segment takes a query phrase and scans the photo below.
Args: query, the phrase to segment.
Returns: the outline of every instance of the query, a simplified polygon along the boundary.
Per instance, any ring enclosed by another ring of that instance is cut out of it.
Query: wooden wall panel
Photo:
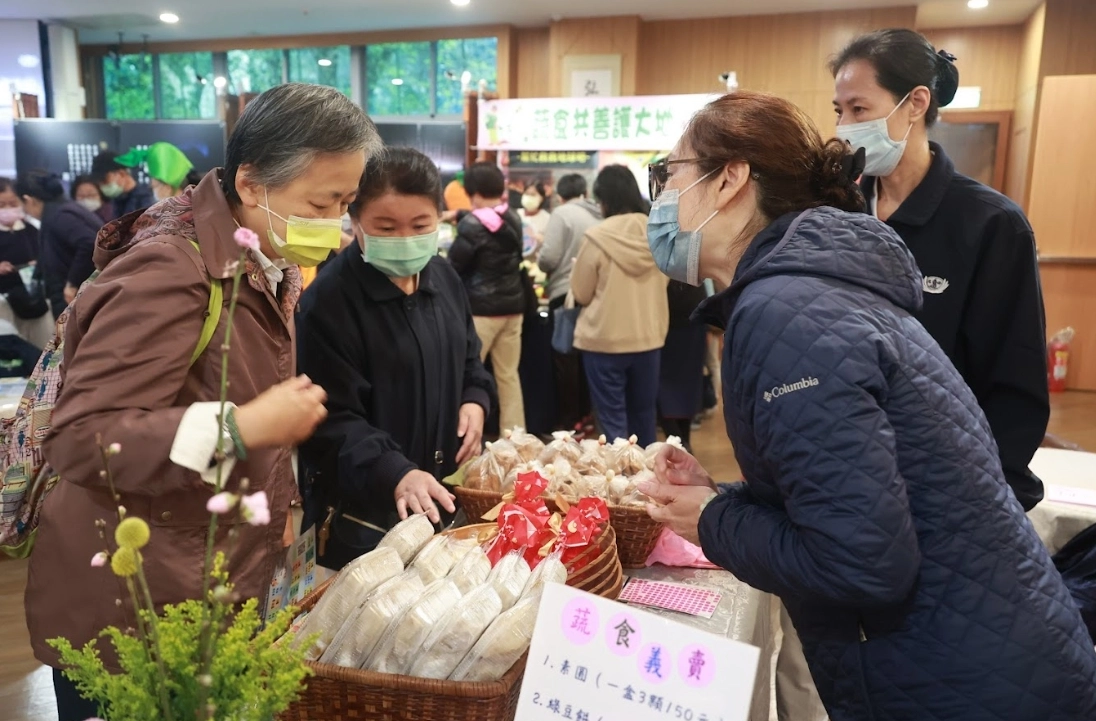
[[[549,88],[549,38],[550,32],[548,27],[542,28],[524,28],[515,30],[513,34],[517,63],[516,93],[514,97],[525,98],[547,97],[550,93]]]
[[[1096,225],[1096,188],[1096,135],[1086,123],[1086,119],[1096,117],[1096,75],[1071,75],[1044,78],[1041,93],[1036,145],[1032,167],[1028,214],[1036,233],[1042,255],[1055,257],[1096,258],[1096,236],[1092,233]]]
[[[640,45],[642,49],[637,86],[638,94],[664,94],[718,92],[722,89],[718,77],[723,71],[736,70],[740,87],[776,93],[795,102],[811,115],[824,135],[832,135],[835,124],[832,108],[833,80],[826,67],[828,59],[857,34],[884,27],[914,27],[917,8],[910,6],[866,11],[848,11],[652,22],[642,23]]]
[[[1027,208],[1029,174],[1033,148],[1040,77],[1040,66],[1045,28],[1046,8],[1045,3],[1038,8],[1024,25],[1018,67],[1010,154],[1007,173],[1006,194],[1022,207]]]
[[[1046,0],[1046,22],[1040,72],[1043,77],[1050,76],[1096,73],[1096,3],[1092,0]]]
[[[930,30],[923,33],[937,49],[944,49],[956,56],[961,86],[978,86],[982,88],[980,111],[1013,110],[1016,103],[1017,81],[1025,33],[1024,25],[978,28],[964,28],[949,30]]]
[[[563,58],[569,55],[595,55],[620,54],[622,63],[620,85],[620,95],[627,96],[638,94],[636,81],[639,58],[640,22],[638,16],[619,16],[621,17],[592,18],[559,21],[551,25],[549,35],[549,83],[547,96],[554,97],[561,95]],[[648,54],[645,47],[643,55]]]
[[[1073,327],[1077,333],[1072,344],[1067,381],[1070,389],[1096,391],[1096,315],[1093,311],[1096,307],[1096,265],[1074,265],[1042,263],[1040,267],[1047,322],[1048,336],[1067,326]]]

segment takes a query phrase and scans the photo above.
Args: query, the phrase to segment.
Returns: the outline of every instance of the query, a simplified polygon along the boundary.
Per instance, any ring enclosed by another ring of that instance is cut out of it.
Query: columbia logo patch
[[[927,276],[923,278],[923,291],[927,293],[936,294],[941,294],[947,290],[950,285],[948,280],[940,277],[932,276]]]
[[[798,382],[775,387],[770,390],[763,392],[763,399],[766,403],[770,403],[775,399],[779,398],[788,394],[804,390],[812,387],[816,387],[821,383],[817,378],[811,377],[802,379]]]

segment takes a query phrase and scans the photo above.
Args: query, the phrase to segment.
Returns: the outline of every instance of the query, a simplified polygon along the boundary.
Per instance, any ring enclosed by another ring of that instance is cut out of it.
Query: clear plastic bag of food
[[[447,577],[454,582],[462,594],[467,594],[477,587],[485,583],[490,574],[492,569],[490,561],[482,547],[476,546],[457,563]]]
[[[494,588],[488,583],[477,588],[461,599],[435,627],[425,642],[410,669],[409,675],[422,678],[447,679],[472,648],[487,628],[503,611],[502,602]]]
[[[539,598],[544,586],[549,583],[556,583],[565,584],[568,577],[567,569],[561,560],[561,552],[557,551],[549,555],[541,561],[533,571],[522,592],[520,603],[531,597]]]
[[[591,446],[586,446],[587,441],[584,441],[582,454],[574,464],[574,468],[581,474],[586,475],[601,475],[606,473],[609,469],[610,465],[603,451],[603,446],[596,442]]]
[[[665,446],[672,446],[681,450],[685,450],[681,439],[677,436],[669,436],[665,442],[654,442],[645,449],[646,467],[650,470],[654,470],[655,459]]]
[[[320,662],[358,669],[369,657],[391,623],[405,611],[423,592],[424,586],[417,572],[407,571],[382,585],[360,604],[355,613],[348,617],[331,644],[320,658]]]
[[[392,548],[396,550],[405,565],[409,564],[435,534],[434,526],[425,514],[417,514],[409,517],[392,528],[379,542],[377,548]]]
[[[647,468],[646,450],[639,445],[637,436],[633,435],[625,441],[620,439],[614,442],[611,456],[610,467],[617,475],[632,476]]]
[[[539,595],[521,601],[511,609],[501,614],[487,629],[450,676],[454,681],[486,682],[499,680],[517,662],[530,646],[540,604]]]
[[[502,464],[499,459],[490,449],[492,444],[488,443],[488,450],[470,463],[467,468],[463,485],[470,490],[482,490],[498,492],[509,469]]]
[[[435,626],[459,601],[462,595],[455,584],[450,579],[442,579],[427,586],[422,595],[397,619],[387,629],[363,667],[369,670],[392,674],[406,674],[426,639]]]
[[[582,448],[574,438],[574,432],[557,431],[552,434],[553,440],[544,447],[538,458],[543,465],[555,464],[561,457],[573,465],[582,456]]]
[[[511,442],[516,449],[521,461],[527,463],[537,460],[545,447],[544,443],[536,436],[521,428],[517,428],[504,432],[503,437]]]
[[[645,507],[650,501],[648,496],[639,491],[639,485],[645,482],[657,482],[654,472],[646,469],[631,477],[626,479],[625,485],[610,499],[612,505],[631,507]]]
[[[558,457],[555,462],[544,467],[542,474],[549,482],[546,492],[546,496],[551,498],[558,494],[563,494],[566,488],[573,484],[578,475],[569,461],[562,457]]]
[[[460,539],[445,535],[437,535],[431,538],[415,558],[410,567],[418,571],[423,581],[427,585],[447,576],[456,564],[473,549],[477,547],[476,539]]]
[[[520,596],[532,573],[528,564],[520,552],[515,551],[503,556],[492,570],[486,583],[494,588],[502,603],[503,608],[507,609],[513,606]]]
[[[507,475],[500,490],[504,493],[510,493],[513,489],[519,476],[528,473],[536,472],[544,475],[546,469],[538,460],[526,463],[520,463],[512,468]]]
[[[391,548],[378,548],[352,561],[343,569],[320,599],[301,627],[294,640],[294,648],[312,636],[319,634],[306,656],[311,660],[317,658],[326,650],[352,611],[374,590],[403,572],[404,566],[397,551]]]

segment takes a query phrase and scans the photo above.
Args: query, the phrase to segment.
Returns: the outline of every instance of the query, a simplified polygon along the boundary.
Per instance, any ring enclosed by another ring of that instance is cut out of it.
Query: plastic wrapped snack
[[[579,475],[570,462],[566,458],[558,457],[555,462],[544,467],[542,474],[549,482],[546,492],[547,497],[551,498],[558,494],[565,495],[578,479]]]
[[[645,482],[657,482],[656,478],[652,470],[644,470],[628,479],[621,493],[610,499],[611,504],[621,506],[644,507],[650,500],[648,496],[639,491],[638,486]]]
[[[319,635],[306,656],[311,660],[317,658],[325,651],[349,615],[367,596],[384,583],[403,572],[404,566],[397,551],[391,548],[379,548],[356,559],[346,566],[318,602],[301,627],[295,638],[294,647],[303,642],[311,636]]]
[[[610,464],[603,452],[603,448],[601,444],[596,442],[591,446],[585,445],[589,442],[584,441],[582,454],[574,464],[575,469],[581,474],[590,475],[604,474],[609,470]]]
[[[573,465],[582,456],[582,448],[574,438],[573,432],[556,431],[552,435],[554,440],[543,448],[538,458],[543,465],[554,464],[561,458],[565,459]]]
[[[369,657],[390,624],[404,612],[423,593],[424,587],[417,572],[407,571],[384,584],[371,594],[345,622],[333,641],[321,657],[319,662],[358,669]]]
[[[424,584],[428,585],[447,576],[454,566],[473,549],[477,547],[476,539],[459,539],[448,536],[438,535],[431,538],[415,558],[410,567],[419,572]]]
[[[508,493],[512,491],[519,476],[528,473],[535,472],[544,475],[545,471],[545,467],[537,461],[533,461],[526,463],[519,463],[510,470],[503,483],[501,489],[503,493]]]
[[[462,598],[435,627],[425,642],[410,670],[409,675],[421,678],[447,679],[469,652],[486,629],[502,612],[502,603],[493,587],[487,583],[475,589],[468,595]]]
[[[477,546],[464,556],[451,571],[448,578],[454,582],[462,594],[467,594],[476,587],[485,583],[492,570],[489,558],[486,553],[481,547]]]
[[[557,552],[551,554],[542,561],[532,573],[523,590],[519,604],[532,597],[539,598],[544,586],[549,583],[556,583],[565,584],[568,577],[567,569],[561,560],[561,554]]]
[[[379,541],[378,548],[394,548],[405,565],[410,563],[424,546],[434,536],[435,528],[425,514],[416,514],[397,524]]]
[[[492,570],[486,583],[494,588],[501,600],[503,608],[507,609],[513,606],[520,596],[531,575],[530,567],[520,552],[513,552],[502,557]]]
[[[646,450],[638,444],[638,439],[634,434],[627,441],[617,440],[613,445],[612,459],[610,463],[610,469],[614,471],[619,475],[632,476],[647,468]]]
[[[648,446],[645,451],[646,467],[650,470],[654,470],[654,466],[655,460],[663,448],[667,446],[672,446],[681,450],[685,450],[680,438],[676,436],[669,436],[665,442],[656,442]]]
[[[504,478],[509,471],[491,451],[492,444],[488,443],[486,452],[470,463],[467,468],[463,487],[473,490],[499,491]]]
[[[492,623],[450,676],[454,681],[486,682],[499,680],[529,648],[536,622],[540,601],[538,597],[523,600],[513,608],[503,613]]]
[[[537,459],[545,448],[544,444],[540,439],[521,428],[516,428],[504,433],[504,437],[512,443],[516,450],[522,462],[528,463]]]
[[[451,579],[443,579],[428,586],[423,593],[387,630],[363,668],[383,673],[406,674],[427,637],[437,624],[463,596]]]

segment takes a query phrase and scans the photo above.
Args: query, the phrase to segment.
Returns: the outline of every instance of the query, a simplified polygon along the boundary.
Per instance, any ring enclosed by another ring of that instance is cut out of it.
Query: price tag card
[[[1096,489],[1089,489],[1058,485],[1046,484],[1045,488],[1046,496],[1046,500],[1055,502],[1096,507]]]
[[[760,649],[698,630],[631,607],[558,584],[549,584],[545,589],[532,642],[515,720],[530,721],[569,719],[573,721],[640,721],[670,718],[683,721],[746,721],[760,654]]]
[[[718,592],[683,584],[634,579],[629,580],[619,597],[620,602],[642,605],[669,610],[709,619],[713,616],[722,597]]]

